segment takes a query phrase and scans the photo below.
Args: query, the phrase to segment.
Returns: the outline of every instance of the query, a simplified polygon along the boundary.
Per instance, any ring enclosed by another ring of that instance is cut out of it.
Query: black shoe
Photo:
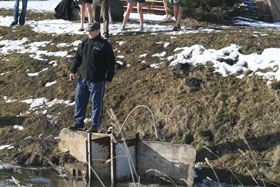
[[[24,26],[25,23],[19,23],[20,26]]]
[[[177,28],[176,25],[173,29],[173,31],[180,31],[181,29],[180,24]]]
[[[79,128],[84,128],[84,124],[83,123],[81,124],[73,124],[73,125],[69,127],[69,129],[74,130],[81,129]]]
[[[97,133],[98,131],[97,127],[92,125],[91,125],[89,129],[86,131],[89,133]]]
[[[104,34],[104,39],[109,39],[109,34],[107,33]]]
[[[10,24],[10,26],[14,26],[18,24],[14,21]]]

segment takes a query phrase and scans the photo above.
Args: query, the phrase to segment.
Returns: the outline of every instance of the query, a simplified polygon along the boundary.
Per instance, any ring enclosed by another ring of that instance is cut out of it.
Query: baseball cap
[[[94,21],[90,23],[89,23],[87,28],[86,31],[92,31],[100,29],[100,23],[95,21]]]

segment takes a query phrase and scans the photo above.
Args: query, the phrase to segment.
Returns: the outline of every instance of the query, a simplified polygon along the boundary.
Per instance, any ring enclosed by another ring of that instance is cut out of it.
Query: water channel
[[[78,179],[70,179],[65,176],[60,176],[57,171],[51,168],[25,168],[17,166],[14,166],[10,164],[0,163],[0,187],[17,187],[21,186],[22,187],[103,187],[98,180],[93,180],[89,185],[87,181],[81,179],[77,180]],[[220,186],[216,183],[212,183],[208,181],[202,183],[195,183],[194,187],[216,187]],[[143,184],[141,183],[140,187],[173,187],[176,185],[148,184]],[[120,183],[120,182],[115,185],[115,187],[130,187],[139,186],[132,183]],[[238,185],[222,184],[222,187],[238,187]],[[102,181],[106,187],[111,187],[110,181]],[[15,184],[18,183],[19,185]]]
[[[50,168],[40,168],[42,169],[34,168],[25,168],[17,166],[14,166],[10,164],[3,164],[2,165],[0,161],[0,187],[15,187],[19,186],[16,183],[23,187],[102,187],[99,181],[95,180],[96,181],[91,181],[91,184],[87,184],[87,182],[81,179],[80,180],[74,179],[70,179],[65,176],[59,176],[58,172]],[[132,183],[117,183],[114,187],[132,187],[135,185]],[[170,187],[174,185],[145,184],[140,186],[153,187],[161,186],[164,187]],[[103,181],[105,186],[111,186],[109,181]]]

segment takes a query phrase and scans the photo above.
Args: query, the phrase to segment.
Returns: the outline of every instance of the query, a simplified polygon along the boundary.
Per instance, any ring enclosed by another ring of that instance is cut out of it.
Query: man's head
[[[95,21],[91,22],[93,23],[89,23],[87,29],[86,29],[88,33],[89,38],[94,38],[100,34],[100,23],[99,23]]]

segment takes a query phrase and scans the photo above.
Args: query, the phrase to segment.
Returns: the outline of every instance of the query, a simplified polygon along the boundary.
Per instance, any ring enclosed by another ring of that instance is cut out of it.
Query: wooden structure
[[[246,10],[239,16],[243,16],[248,17],[255,19],[261,20],[269,22],[276,22],[280,21],[280,0],[244,0],[243,3],[239,4],[238,7]],[[144,4],[142,9],[144,13],[149,14],[164,15],[165,13],[163,2],[163,0],[146,0]],[[120,0],[120,1],[126,10],[127,6],[126,0]],[[136,4],[133,8],[132,12],[137,12],[137,7]]]
[[[244,2],[240,4],[239,3],[239,8],[244,9],[246,10],[242,12],[240,16],[248,17],[251,18],[261,20],[268,22],[272,22],[273,20],[270,9],[267,2],[272,0],[244,0]],[[277,1],[279,0],[275,0]]]
[[[255,0],[244,0],[244,5],[245,5],[247,10],[254,12],[256,12],[257,9],[256,2]]]

